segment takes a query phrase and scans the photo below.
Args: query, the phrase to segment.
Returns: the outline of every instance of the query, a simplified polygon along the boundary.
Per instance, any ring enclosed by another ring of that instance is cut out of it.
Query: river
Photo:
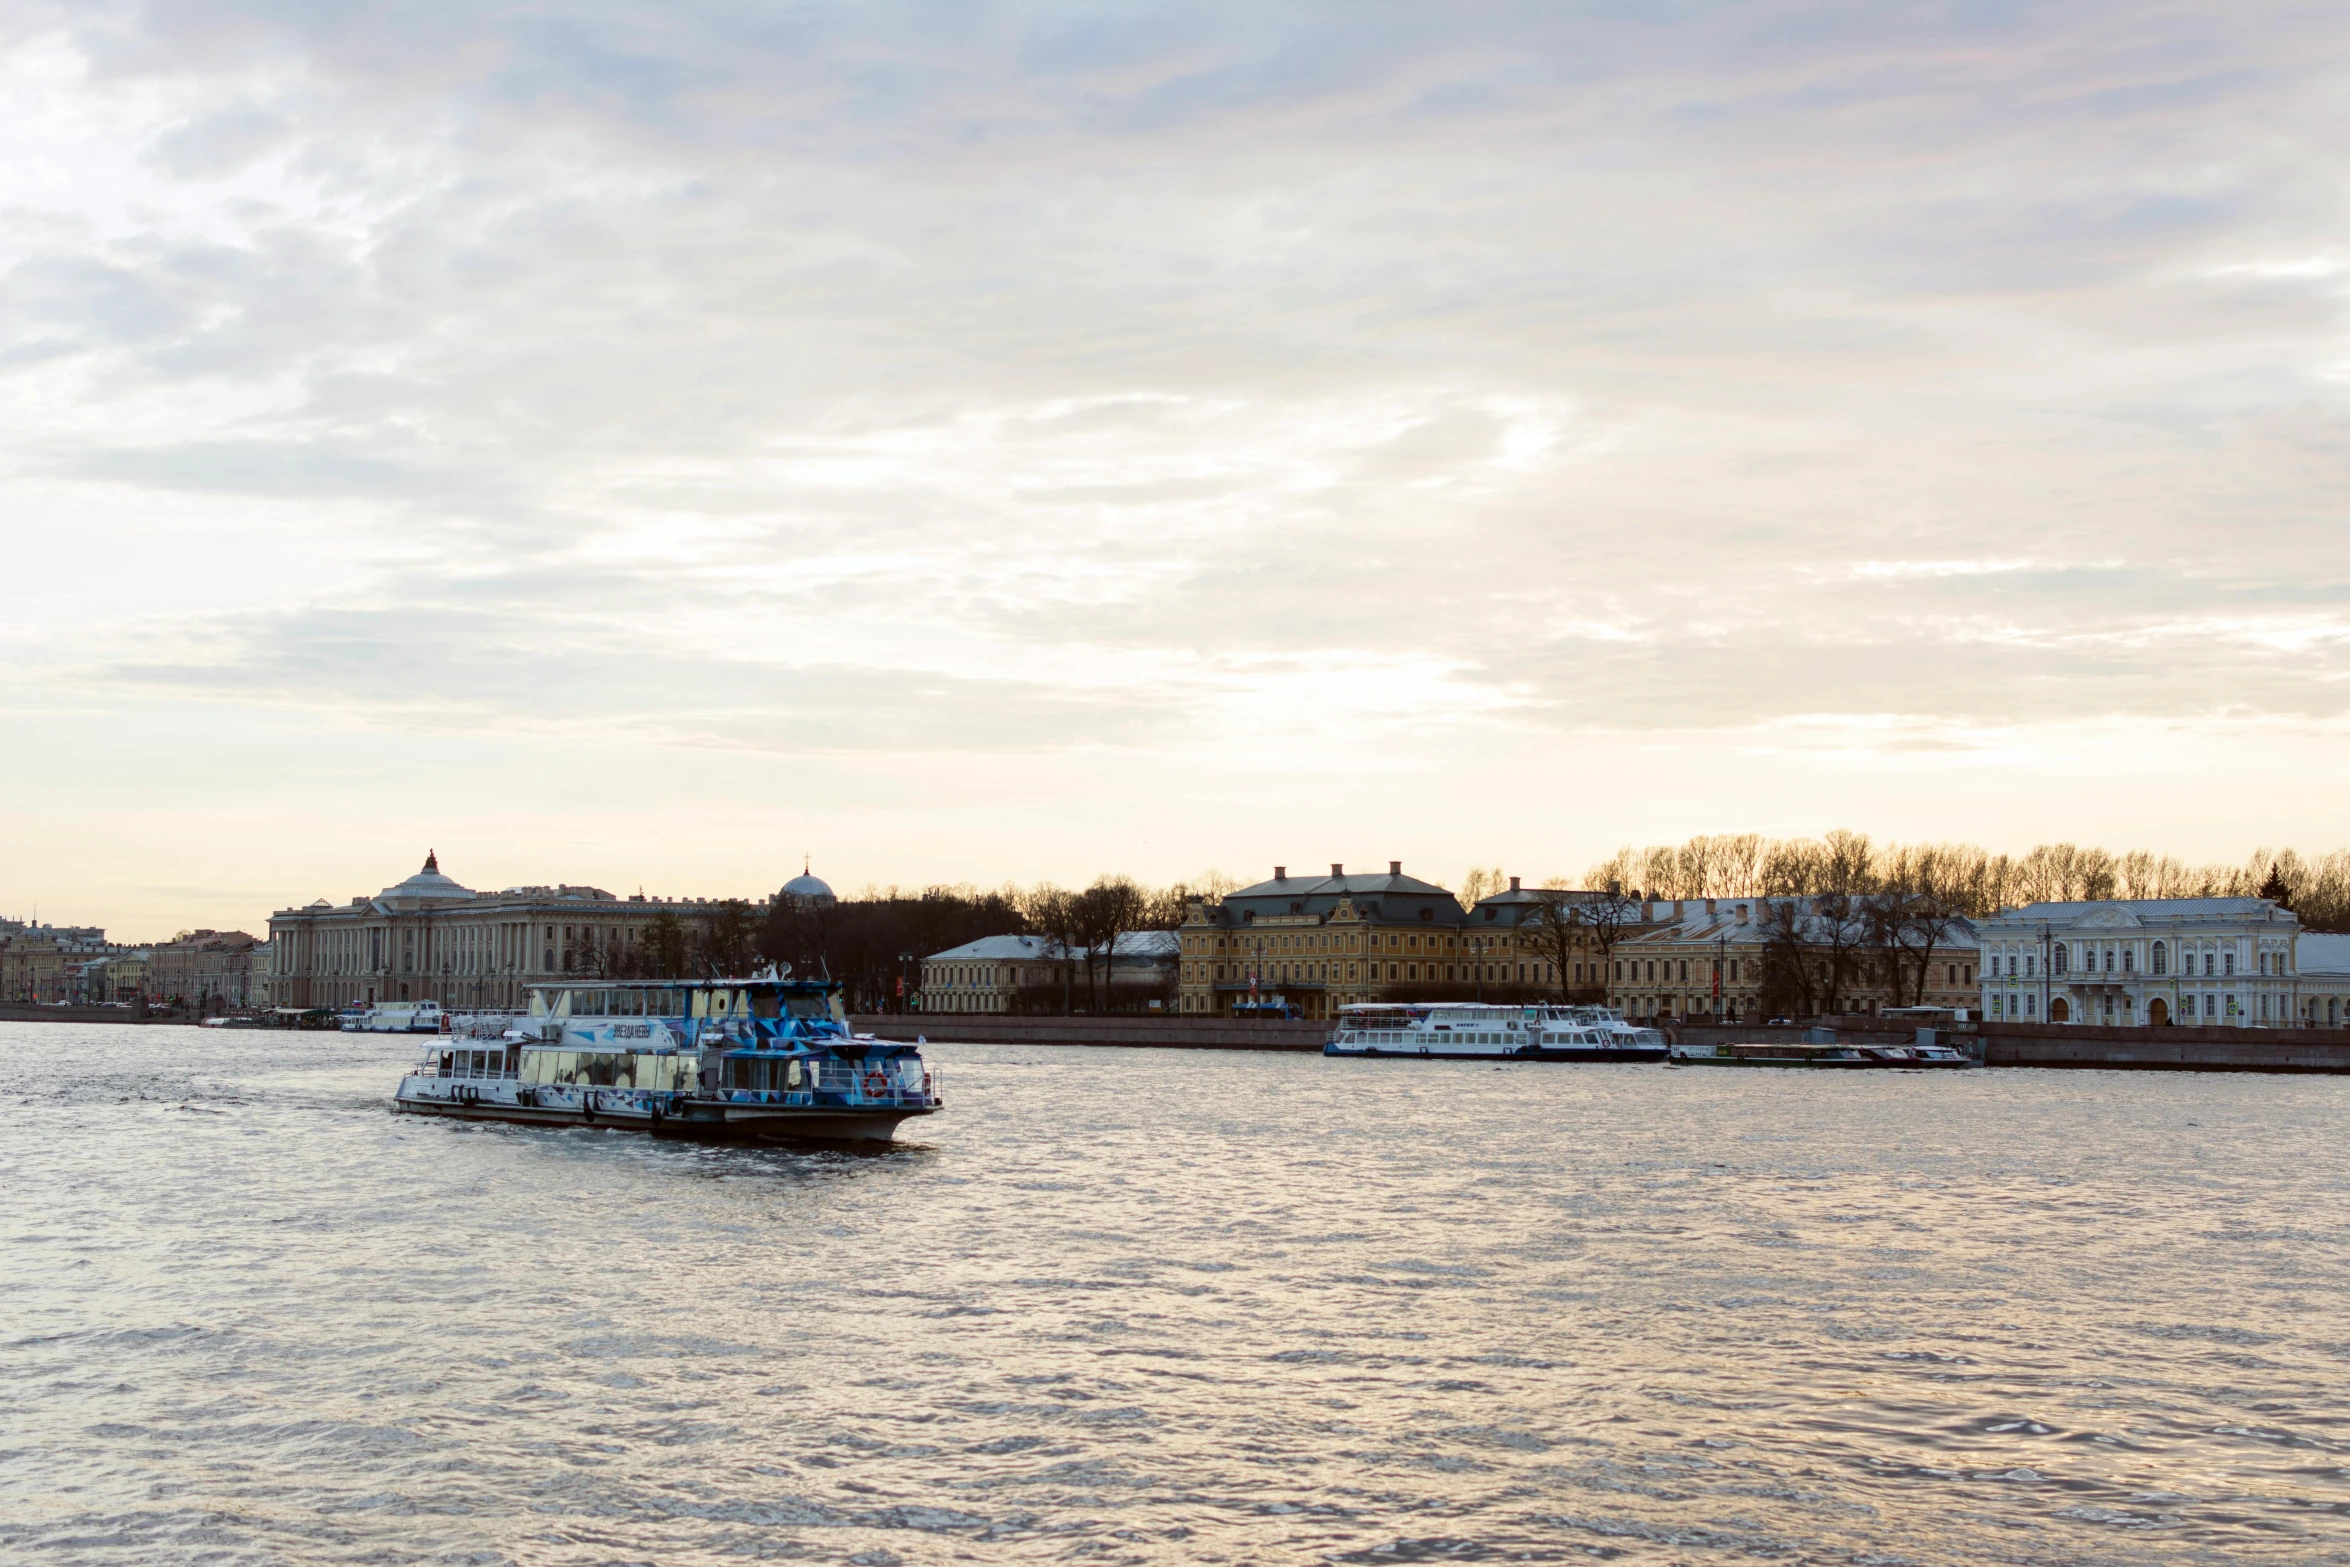
[[[1447,1562],[2350,1563],[2350,1080],[1993,1070],[1947,1076],[1334,1061],[1311,1056],[933,1045],[951,1107],[884,1155],[699,1148],[617,1133],[448,1125],[385,1113],[410,1040],[0,1023],[0,1558],[30,1563]]]

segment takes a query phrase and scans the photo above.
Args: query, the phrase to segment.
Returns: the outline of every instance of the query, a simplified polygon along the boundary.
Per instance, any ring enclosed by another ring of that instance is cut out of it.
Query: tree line
[[[813,903],[779,894],[762,910],[742,900],[721,901],[692,914],[662,909],[627,941],[586,929],[561,954],[564,971],[581,976],[656,979],[746,975],[769,964],[784,965],[796,977],[827,977],[843,984],[852,1010],[901,1010],[919,985],[923,958],[988,936],[1037,936],[1057,955],[1056,978],[1017,998],[1021,1009],[1039,1012],[1141,1010],[1152,998],[1171,1005],[1172,989],[1134,985],[1117,976],[1114,965],[1136,932],[1174,929],[1181,924],[1193,896],[1218,898],[1235,884],[1213,872],[1191,882],[1153,888],[1124,875],[1104,875],[1080,890],[1048,884],[987,890],[967,885],[873,888],[836,903]]]
[[[1867,835],[1838,830],[1817,838],[1772,839],[1758,834],[1698,836],[1678,845],[1628,846],[1585,872],[1584,886],[1653,898],[1865,896],[1895,891],[1929,899],[1972,918],[2032,902],[2232,896],[2268,896],[2294,912],[2306,929],[2350,932],[2350,850],[2310,857],[2290,848],[2257,850],[2241,865],[2196,865],[2141,849],[2121,853],[2064,843],[2038,845],[2023,855],[1998,854],[1964,843],[1876,844]]]

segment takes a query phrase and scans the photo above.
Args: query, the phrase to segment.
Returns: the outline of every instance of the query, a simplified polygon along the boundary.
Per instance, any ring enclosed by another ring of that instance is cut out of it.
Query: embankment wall
[[[121,1024],[134,1023],[188,1023],[192,1019],[180,1014],[170,1014],[157,1010],[143,1015],[127,1008],[97,1007],[64,1007],[22,1004],[0,1004],[0,1022],[72,1022]]]

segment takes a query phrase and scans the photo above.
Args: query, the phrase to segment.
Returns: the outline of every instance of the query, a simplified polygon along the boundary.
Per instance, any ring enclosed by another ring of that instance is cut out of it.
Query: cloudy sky
[[[2340,847],[2350,748],[2349,14],[2337,5],[1234,4],[109,4],[0,3],[0,166],[0,912],[163,933],[383,886],[433,848],[472,886],[566,879],[684,894],[763,893],[809,854],[836,884],[1178,875],[1394,859],[1445,881],[1473,862],[1571,876],[1620,843],[1743,830],[2140,845],[2233,860],[2261,842]]]

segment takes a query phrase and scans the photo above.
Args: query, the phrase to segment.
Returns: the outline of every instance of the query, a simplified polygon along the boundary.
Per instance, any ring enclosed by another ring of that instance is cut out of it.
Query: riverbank
[[[172,1024],[185,1025],[195,1020],[185,1014],[166,1012],[159,1009],[142,1013],[134,1009],[103,1006],[55,1006],[0,1003],[0,1022],[53,1022],[131,1024]]]

